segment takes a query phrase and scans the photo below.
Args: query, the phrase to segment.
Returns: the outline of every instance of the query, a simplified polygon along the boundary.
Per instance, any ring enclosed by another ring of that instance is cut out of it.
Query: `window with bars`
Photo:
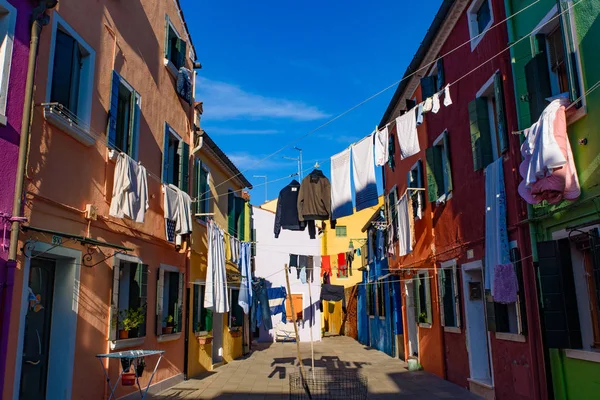
[[[171,266],[161,265],[158,272],[157,277],[156,318],[156,335],[159,336],[166,334],[182,332],[183,326],[183,301],[184,279],[184,274],[179,272],[178,268]]]
[[[337,237],[347,237],[347,227],[345,226],[336,226],[335,230],[336,236]]]
[[[126,330],[125,319],[134,320],[139,318],[139,314],[142,314],[143,322],[138,326],[128,331],[127,337],[131,338],[146,337],[147,303],[148,271],[148,265],[135,262],[129,262],[117,258],[116,262],[113,268],[113,286],[111,306],[111,319],[112,321],[110,335],[111,340],[116,340],[120,338],[119,331]]]
[[[204,214],[211,213],[211,206],[210,179],[210,173],[207,165],[200,160],[196,158],[194,163],[195,195],[197,200],[194,204],[195,212],[197,214]],[[204,215],[198,217],[205,222],[207,220],[208,216]]]
[[[445,267],[443,263],[438,275],[439,283],[439,297],[442,325],[446,327],[453,327],[460,328],[460,301],[458,283],[458,277],[456,265],[456,262],[452,262]]]
[[[204,308],[204,303],[205,287],[204,282],[194,284],[193,289],[193,317],[192,326],[195,333],[207,334],[208,332],[212,331],[212,324],[213,314],[212,310]]]

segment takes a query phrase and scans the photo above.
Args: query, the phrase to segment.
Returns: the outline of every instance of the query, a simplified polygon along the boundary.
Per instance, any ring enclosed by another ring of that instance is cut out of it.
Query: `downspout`
[[[39,40],[42,28],[50,22],[46,11],[55,7],[59,0],[40,0],[38,6],[33,9],[31,17],[31,34],[27,75],[21,127],[18,160],[15,183],[15,187],[13,203],[11,231],[10,237],[8,259],[6,264],[7,272],[5,289],[2,293],[2,316],[3,320],[0,341],[2,347],[0,351],[0,375],[5,378],[6,366],[6,358],[8,342],[8,334],[11,316],[17,254],[20,223],[24,220],[22,213],[23,185],[33,107],[34,83]],[[4,389],[4,378],[0,383]]]

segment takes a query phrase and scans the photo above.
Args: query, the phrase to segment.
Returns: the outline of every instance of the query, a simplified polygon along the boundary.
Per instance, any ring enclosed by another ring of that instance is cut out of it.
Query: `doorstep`
[[[482,381],[470,378],[469,379],[469,389],[471,392],[480,396],[486,400],[495,400],[495,390],[490,381]]]

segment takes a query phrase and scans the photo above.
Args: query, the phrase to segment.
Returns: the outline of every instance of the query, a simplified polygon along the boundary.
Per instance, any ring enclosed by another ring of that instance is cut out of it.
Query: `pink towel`
[[[517,301],[518,283],[513,264],[509,263],[505,264],[496,265],[494,269],[494,288],[493,292],[494,301],[498,303],[507,304],[515,303]]]

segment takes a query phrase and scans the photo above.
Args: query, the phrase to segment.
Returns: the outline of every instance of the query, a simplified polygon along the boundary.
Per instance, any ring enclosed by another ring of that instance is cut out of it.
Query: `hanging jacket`
[[[303,179],[300,187],[297,204],[298,217],[300,221],[321,220],[328,220],[331,216],[331,185],[329,179],[325,176],[321,170],[316,169]],[[334,226],[333,220],[331,225]]]
[[[193,90],[192,75],[192,71],[182,66],[179,70],[177,75],[176,90],[179,96],[191,105],[193,100],[193,96],[192,94]]]
[[[274,237],[278,239],[281,229],[296,231],[304,231],[307,223],[299,221],[298,208],[298,198],[301,186],[299,182],[294,180],[280,191],[278,199],[274,227]]]

